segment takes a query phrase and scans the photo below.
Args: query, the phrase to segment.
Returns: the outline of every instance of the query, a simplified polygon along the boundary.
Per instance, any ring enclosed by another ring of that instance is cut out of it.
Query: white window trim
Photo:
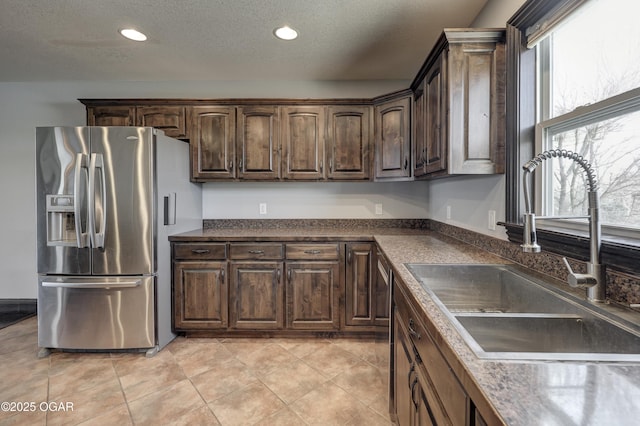
[[[640,111],[640,88],[636,88],[626,92],[595,103],[579,107],[570,112],[554,118],[542,121],[536,125],[535,134],[535,141],[536,151],[541,152],[550,148],[547,143],[550,134],[555,134],[633,112]],[[551,201],[552,194],[543,194],[541,190],[551,184],[551,172],[541,172],[535,174],[535,211],[545,214]],[[558,220],[548,219],[539,221],[539,228],[544,229],[545,225],[555,228],[561,228],[570,231],[577,231],[588,232],[588,226],[585,220]],[[640,244],[640,228],[618,226],[602,225],[603,238],[612,237],[622,237],[637,240]],[[546,99],[540,99],[540,106],[548,103]]]

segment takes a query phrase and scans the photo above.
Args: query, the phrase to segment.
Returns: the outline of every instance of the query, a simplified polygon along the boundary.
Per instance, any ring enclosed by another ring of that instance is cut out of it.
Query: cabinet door
[[[375,107],[376,122],[375,126],[376,162],[376,178],[407,178],[411,177],[410,158],[410,96],[383,103]]]
[[[328,165],[327,178],[332,179],[345,179],[364,180],[370,177],[370,163],[369,158],[371,129],[370,116],[370,106],[330,106],[328,112],[327,159]]]
[[[484,43],[480,40],[470,40],[463,43],[451,43],[450,48],[447,73],[449,79],[450,143],[450,161],[452,174],[481,174],[502,173],[504,168],[503,150],[504,146],[505,124],[504,75],[505,71],[504,50],[504,42],[489,41]]]
[[[347,245],[346,254],[345,311],[346,325],[374,325],[374,277],[373,273],[374,249],[374,245],[370,243],[352,243]]]
[[[424,80],[414,94],[413,109],[413,169],[414,177],[417,178],[426,174],[426,114],[425,101],[426,97],[424,88],[425,84]]]
[[[330,262],[293,262],[287,263],[287,328],[294,329],[333,330],[339,329],[339,265],[337,261]]]
[[[413,412],[415,408],[412,402],[412,385],[415,389],[414,379],[417,382],[416,365],[413,359],[413,348],[411,342],[401,324],[403,320],[396,310],[394,315],[393,328],[394,341],[393,347],[393,373],[392,381],[394,400],[393,402],[396,416],[396,421],[399,426],[404,426],[411,425],[414,417]]]
[[[176,330],[195,330],[227,328],[227,314],[228,298],[226,280],[226,262],[175,262],[173,283],[174,287],[174,326]]]
[[[164,131],[167,136],[171,137],[184,139],[188,138],[187,131],[185,108],[184,106],[140,106],[136,108],[136,125],[139,126],[153,127]]]
[[[283,155],[282,160],[283,178],[301,180],[317,180],[324,179],[324,169],[325,109],[321,106],[282,107],[282,143]]]
[[[376,250],[376,258],[375,262],[377,265],[375,276],[375,305],[374,309],[375,315],[374,324],[381,326],[388,327],[389,323],[390,299],[390,287],[391,283],[390,268],[388,262],[380,252]]]
[[[92,126],[135,126],[135,107],[131,106],[94,106],[92,107],[87,107],[87,125]]]
[[[284,317],[284,299],[282,275],[283,262],[231,262],[230,295],[230,327],[236,329],[283,329]]]
[[[415,407],[413,424],[417,426],[429,426],[437,424],[429,404],[429,399],[427,395],[428,384],[420,380],[419,374],[412,383],[411,393],[412,399],[412,403]],[[442,424],[447,424],[446,422]]]
[[[276,180],[280,178],[279,126],[278,107],[238,107],[237,112],[237,133],[238,177],[246,179],[255,179]]]
[[[445,65],[444,54],[441,54],[427,74],[424,85],[425,109],[424,113],[426,126],[425,131],[426,169],[426,173],[436,173],[447,169],[447,135],[446,114],[446,87],[444,79],[446,74],[442,71]]]
[[[210,179],[226,179],[235,177],[235,107],[221,106],[197,106],[190,108],[188,112],[189,118],[190,149],[191,157],[191,175],[193,181],[204,181]]]

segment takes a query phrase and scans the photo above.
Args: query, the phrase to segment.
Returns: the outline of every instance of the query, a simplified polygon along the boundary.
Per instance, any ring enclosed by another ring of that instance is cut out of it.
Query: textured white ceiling
[[[468,27],[487,0],[0,0],[0,81],[125,80],[135,81],[250,80],[411,80],[444,27]],[[299,30],[300,38],[287,42],[274,39],[272,29],[285,23]],[[122,27],[134,27],[149,35],[146,43],[129,42],[116,32]]]

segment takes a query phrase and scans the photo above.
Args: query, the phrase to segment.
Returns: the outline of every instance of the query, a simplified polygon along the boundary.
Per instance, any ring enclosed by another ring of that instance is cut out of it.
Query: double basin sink
[[[461,265],[405,264],[409,270],[440,307],[469,346],[479,358],[492,359],[512,359],[582,361],[640,361],[640,329],[637,325],[614,316],[602,309],[591,305],[528,274],[515,265]]]

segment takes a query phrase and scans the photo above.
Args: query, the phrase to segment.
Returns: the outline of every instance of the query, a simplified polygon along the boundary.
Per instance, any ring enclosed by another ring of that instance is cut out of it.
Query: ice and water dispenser
[[[74,208],[74,195],[46,195],[47,226],[47,246],[73,246],[77,245],[77,239]]]

